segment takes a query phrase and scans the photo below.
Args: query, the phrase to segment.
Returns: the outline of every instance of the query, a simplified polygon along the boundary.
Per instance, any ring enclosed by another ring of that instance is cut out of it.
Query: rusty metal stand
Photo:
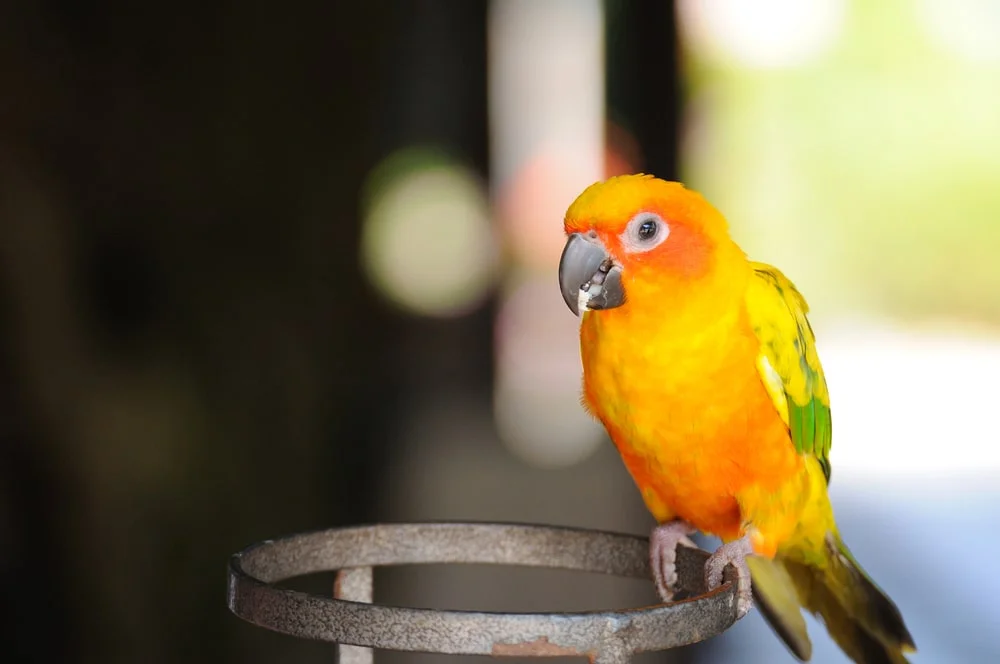
[[[642,537],[576,529],[528,525],[472,523],[416,523],[351,527],[290,536],[254,545],[231,557],[228,581],[228,606],[234,614],[256,625],[285,634],[338,643],[341,663],[371,664],[373,648],[436,653],[505,656],[587,656],[596,664],[627,663],[634,653],[679,647],[718,635],[736,621],[736,596],[733,578],[711,593],[703,593],[704,551],[678,546],[678,586],[693,598],[651,607],[601,612],[563,613],[500,613],[391,607],[372,604],[373,567],[430,563],[481,563],[558,568],[648,579],[648,541]],[[272,584],[294,577],[338,569],[333,599],[276,587]]]

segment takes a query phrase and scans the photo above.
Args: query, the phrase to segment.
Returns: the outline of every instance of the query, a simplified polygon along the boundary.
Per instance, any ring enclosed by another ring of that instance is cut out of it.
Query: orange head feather
[[[699,194],[676,182],[668,182],[649,175],[637,174],[616,177],[591,185],[573,202],[566,214],[564,228],[567,234],[578,233],[603,246],[608,256],[621,270],[621,281],[628,303],[655,297],[661,304],[678,305],[693,298],[732,301],[723,295],[742,292],[747,265],[745,255],[730,238],[726,219]],[[663,311],[653,303],[652,310]]]

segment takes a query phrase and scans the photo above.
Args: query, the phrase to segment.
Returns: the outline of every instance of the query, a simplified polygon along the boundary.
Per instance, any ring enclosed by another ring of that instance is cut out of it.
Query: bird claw
[[[676,568],[676,549],[679,543],[694,548],[698,547],[686,536],[696,531],[691,525],[682,520],[674,520],[655,527],[652,531],[650,537],[650,565],[657,593],[663,602],[669,602],[673,601],[678,578]]]
[[[753,605],[752,595],[751,574],[745,557],[753,553],[749,537],[745,537],[722,544],[708,559],[705,564],[705,576],[706,588],[710,591],[722,586],[724,569],[731,564],[737,572],[737,620],[745,616]]]

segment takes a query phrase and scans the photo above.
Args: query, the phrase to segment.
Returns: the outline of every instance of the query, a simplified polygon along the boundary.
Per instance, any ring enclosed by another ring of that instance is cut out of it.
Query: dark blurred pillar
[[[383,83],[378,118],[379,147],[383,155],[412,144],[435,144],[466,160],[485,176],[487,168],[486,30],[487,3],[458,0],[396,0],[393,12],[385,18],[394,36],[388,47],[380,79]]]
[[[65,661],[76,656],[72,648],[77,634],[72,613],[66,605],[64,591],[72,581],[61,559],[64,554],[64,534],[50,512],[52,504],[64,503],[74,492],[65,485],[65,472],[45,453],[52,441],[45,440],[30,405],[17,388],[16,374],[8,353],[0,353],[0,600],[3,604],[5,617],[0,632],[4,658],[26,664]],[[0,349],[8,348],[10,319],[5,315],[0,320]]]
[[[640,146],[643,157],[641,169],[664,179],[678,179],[678,154],[682,105],[682,83],[679,62],[679,45],[674,3],[654,0],[607,0],[607,98],[609,119],[617,122],[632,133]]]
[[[4,622],[4,654],[104,662],[262,662],[311,655],[326,662],[329,649],[265,633],[233,619],[224,609],[224,570],[228,554],[252,541],[293,530],[364,520],[371,512],[387,413],[379,399],[391,324],[364,283],[358,264],[359,189],[376,157],[374,112],[392,7],[380,2],[216,3],[134,3],[118,0],[81,4],[63,0],[0,2],[0,271],[4,332],[0,375],[4,473],[0,473],[0,581],[19,622]]]

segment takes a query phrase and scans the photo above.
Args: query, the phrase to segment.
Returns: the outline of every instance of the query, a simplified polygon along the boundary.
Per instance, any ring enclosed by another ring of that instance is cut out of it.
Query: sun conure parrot
[[[559,266],[560,289],[569,308],[582,318],[580,331],[585,407],[603,423],[657,523],[650,536],[650,562],[657,591],[665,602],[673,598],[675,547],[696,530],[717,536],[724,542],[705,564],[706,584],[711,589],[721,585],[723,568],[732,563],[738,574],[738,617],[745,615],[755,595],[766,618],[796,656],[808,661],[812,651],[801,608],[819,616],[844,652],[859,664],[908,662],[903,653],[915,651],[914,642],[896,606],[859,566],[839,535],[827,491],[830,476],[831,420],[828,391],[803,297],[777,268],[749,260],[729,235],[725,218],[698,194],[679,184],[641,174],[613,178],[588,187],[568,209],[563,226],[568,237]]]

